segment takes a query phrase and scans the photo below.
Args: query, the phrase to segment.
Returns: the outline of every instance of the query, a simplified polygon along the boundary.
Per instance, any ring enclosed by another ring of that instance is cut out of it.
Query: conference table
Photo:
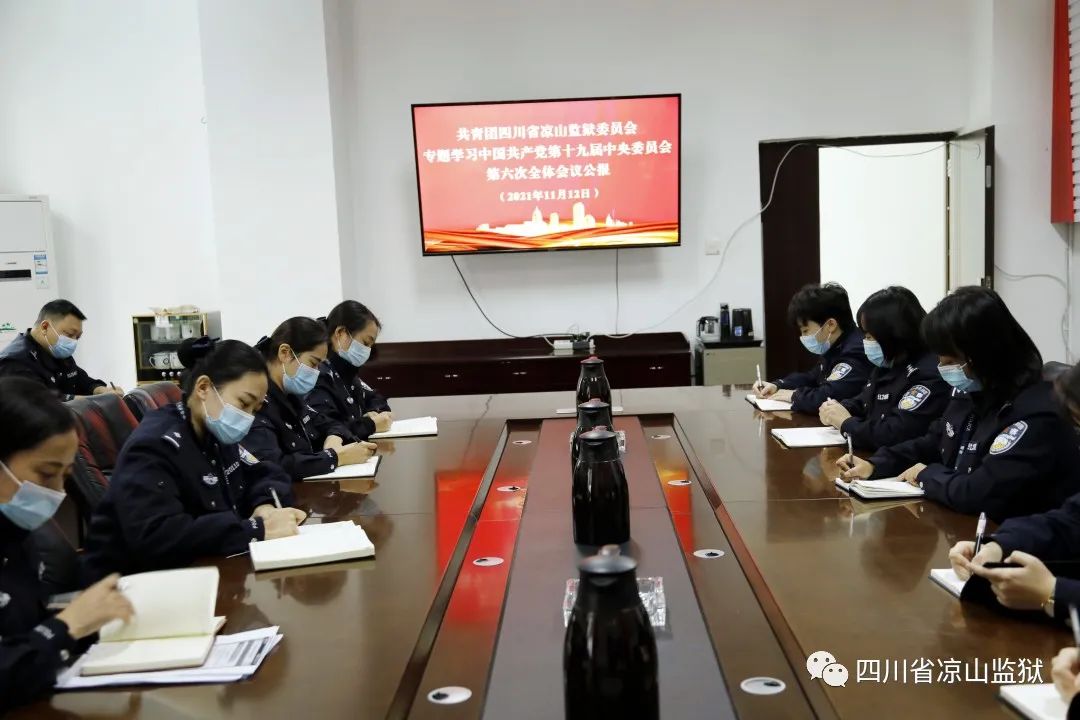
[[[816,418],[758,411],[745,400],[746,387],[716,386],[614,391],[615,427],[626,434],[624,461],[630,490],[632,540],[622,550],[638,560],[638,577],[662,577],[668,618],[656,631],[662,718],[1015,718],[997,698],[998,684],[1031,681],[1038,662],[1042,682],[1050,682],[1050,659],[1072,639],[1064,626],[1016,619],[960,602],[928,579],[930,569],[948,567],[947,551],[955,541],[974,537],[975,520],[926,501],[863,503],[846,496],[833,482],[841,448],[787,449],[769,434],[773,428],[818,425]],[[255,574],[246,556],[211,560],[222,572],[217,613],[227,617],[224,634],[278,624],[285,638],[251,679],[236,684],[117,689],[59,694],[12,714],[24,718],[290,718],[563,718],[562,663],[566,582],[577,577],[577,561],[591,550],[574,546],[570,518],[569,436],[576,420],[556,411],[574,405],[569,392],[401,399],[393,403],[396,417],[438,416],[438,436],[380,442],[383,457],[375,479],[298,484],[298,503],[316,523],[352,519],[363,527],[377,548],[374,559]],[[807,672],[808,655],[826,651],[849,671],[846,684],[834,687]]]

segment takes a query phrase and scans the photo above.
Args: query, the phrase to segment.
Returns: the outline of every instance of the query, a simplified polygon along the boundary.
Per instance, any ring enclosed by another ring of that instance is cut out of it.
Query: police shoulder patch
[[[852,368],[848,363],[841,362],[834,366],[830,374],[827,379],[827,381],[834,381],[842,379],[848,375],[851,372]]]
[[[240,459],[247,465],[256,465],[259,461],[256,457],[242,446],[238,446]]]
[[[928,387],[921,385],[916,385],[908,389],[901,398],[898,404],[899,409],[905,411],[913,411],[922,405],[929,397],[931,393]]]
[[[1005,428],[995,439],[991,445],[989,453],[993,455],[1003,454],[1016,445],[1023,436],[1028,428],[1028,424],[1023,421],[1018,421]]]

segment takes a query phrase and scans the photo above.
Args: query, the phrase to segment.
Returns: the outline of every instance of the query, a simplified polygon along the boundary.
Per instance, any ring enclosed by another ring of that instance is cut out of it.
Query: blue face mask
[[[294,359],[296,360],[298,367],[297,371],[294,375],[290,376],[287,371],[283,371],[283,384],[284,390],[288,393],[300,396],[305,396],[313,390],[317,382],[319,374],[318,370],[301,363],[294,352]]]
[[[0,466],[5,472],[18,486],[18,490],[7,503],[0,504],[0,510],[12,523],[25,530],[34,531],[54,516],[66,496],[63,492],[50,489],[34,483],[24,483],[18,480],[6,465],[0,461]]]
[[[818,355],[823,355],[831,348],[831,342],[827,339],[823,341],[817,339],[817,333],[809,335],[800,335],[800,340],[805,348],[812,353]],[[818,330],[818,334],[825,328],[823,327]]]
[[[233,405],[224,402],[215,386],[214,390],[223,408],[218,418],[211,417],[203,404],[206,426],[216,439],[223,444],[228,445],[239,443],[248,433],[254,421],[254,416],[241,410]]]
[[[352,338],[349,348],[343,352],[338,352],[342,357],[353,366],[359,367],[366,363],[370,357],[371,352],[371,348]]]
[[[60,334],[50,325],[50,329],[57,337],[56,343],[50,345],[50,350],[53,356],[59,359],[66,359],[72,357],[77,347],[78,341]],[[45,336],[48,337],[48,332]]]
[[[967,363],[961,365],[939,365],[938,370],[944,380],[953,387],[963,392],[976,392],[982,390],[982,384],[978,379],[968,377],[963,370]]]
[[[863,343],[865,353],[870,362],[877,367],[882,368],[890,367],[892,363],[886,360],[881,345],[877,341],[864,338]]]

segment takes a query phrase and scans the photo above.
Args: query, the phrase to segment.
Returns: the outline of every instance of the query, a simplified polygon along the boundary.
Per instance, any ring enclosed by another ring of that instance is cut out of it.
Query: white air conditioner
[[[0,195],[0,349],[6,346],[21,332],[33,324],[41,307],[59,296],[48,200],[46,196],[26,196]]]

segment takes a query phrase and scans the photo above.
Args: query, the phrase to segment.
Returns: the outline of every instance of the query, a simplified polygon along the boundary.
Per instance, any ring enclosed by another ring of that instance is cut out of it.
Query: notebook
[[[838,478],[833,482],[840,488],[863,500],[879,500],[903,498],[917,498],[925,496],[923,489],[895,478],[872,480],[855,480],[850,483]]]
[[[960,579],[952,568],[946,568],[944,569],[932,569],[929,576],[932,581],[955,597],[959,598],[966,581]]]
[[[769,399],[758,398],[753,394],[746,394],[746,400],[763,412],[788,411],[792,411],[792,403],[788,402]]]
[[[362,528],[350,520],[340,522],[300,526],[298,536],[251,542],[249,547],[253,566],[256,571],[271,570],[335,562],[374,556],[375,549]]]
[[[771,434],[790,448],[837,446],[846,445],[847,441],[844,435],[837,429],[830,427],[811,427],[809,428],[784,428],[771,430]]]
[[[304,481],[324,481],[341,480],[359,478],[369,478],[375,476],[378,468],[381,456],[375,455],[363,463],[340,466],[330,473],[319,475],[305,477]]]
[[[144,573],[121,578],[118,586],[131,603],[135,612],[130,622],[113,621],[104,626],[99,633],[99,641],[89,649],[81,666],[81,674],[86,676],[195,667],[204,663],[214,642],[214,635],[224,622],[214,616],[219,580],[217,567],[199,567],[186,569]]]
[[[1067,705],[1061,699],[1056,689],[1052,683],[1040,684],[1009,685],[999,688],[999,697],[1021,715],[1030,720],[1066,720],[1068,709]]]
[[[429,416],[402,420],[394,420],[388,431],[371,435],[370,439],[374,440],[437,435],[437,418]]]

